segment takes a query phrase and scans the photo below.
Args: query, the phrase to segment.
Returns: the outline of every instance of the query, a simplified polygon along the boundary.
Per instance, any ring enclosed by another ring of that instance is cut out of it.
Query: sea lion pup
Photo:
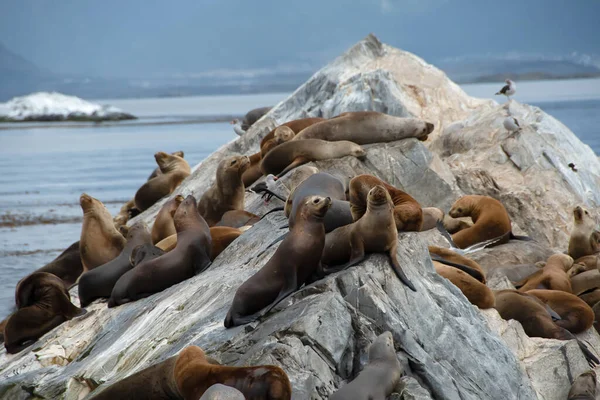
[[[340,158],[347,156],[353,156],[363,160],[366,158],[366,153],[360,145],[349,141],[339,141],[333,142],[317,139],[308,139],[306,140],[293,140],[283,143],[276,147],[266,154],[261,163],[261,170],[263,175],[274,174],[278,178],[283,176],[292,169],[309,162],[329,159]]]
[[[144,183],[138,190],[134,197],[135,207],[142,212],[149,208],[163,197],[169,195],[179,186],[182,181],[190,175],[191,171],[189,164],[181,157],[174,155],[170,155],[163,152],[157,152],[155,156],[156,161],[159,166],[162,173]]]
[[[470,303],[482,309],[493,308],[495,300],[493,292],[487,286],[463,271],[454,267],[446,265],[440,262],[434,260],[433,262],[436,272],[441,276],[447,279],[458,288],[463,293]]]
[[[325,241],[325,233],[323,223],[324,217],[332,202],[331,197],[309,196],[304,199],[302,204],[298,209],[295,219],[295,224],[268,262],[257,272],[247,280],[237,289],[230,308],[224,322],[224,327],[229,328],[251,322],[270,311],[275,305],[302,286],[320,267],[320,259]]]
[[[434,124],[415,118],[401,118],[374,111],[360,111],[358,112],[348,112],[306,128],[295,136],[294,140],[317,139],[332,141],[348,140],[361,145],[367,144],[396,141],[409,138],[416,138],[420,140],[426,140],[427,136],[434,130]]]
[[[545,266],[540,270],[521,281],[516,283],[515,286],[519,291],[524,292],[535,289],[544,289],[557,290],[572,293],[571,282],[567,273],[573,264],[573,260],[570,256],[563,254],[553,254],[547,261]]]
[[[452,239],[457,246],[463,249],[475,244],[489,239],[493,239],[511,233],[511,222],[507,212],[502,203],[497,200],[487,196],[473,195],[468,195],[462,197],[454,203],[448,214],[453,218],[465,217],[469,216],[473,221],[473,226],[462,230],[452,235]],[[510,238],[507,236],[505,242]]]
[[[600,237],[600,233],[595,230],[596,226],[596,221],[587,210],[582,207],[578,206],[573,209],[574,224],[569,241],[568,254],[576,260],[582,257],[595,254],[599,252],[598,243]]]
[[[72,244],[53,260],[44,266],[34,272],[46,272],[54,274],[62,280],[67,289],[73,286],[83,271],[83,267],[79,249],[79,241]]]
[[[134,249],[139,246],[146,244],[151,244],[151,237],[146,226],[142,221],[138,221],[128,230],[126,238],[127,242],[121,253],[114,259],[109,262],[83,274],[79,280],[78,290],[81,306],[85,307],[97,298],[110,297],[112,291],[119,278],[133,267],[130,260]]]
[[[438,221],[443,221],[444,217],[444,213],[441,209],[434,207],[423,207],[422,210],[422,219],[423,221],[421,226],[420,231],[426,231],[435,228]]]
[[[244,395],[238,390],[234,388],[220,384],[214,384],[208,388],[200,398],[200,400],[245,400]]]
[[[84,193],[80,197],[80,204],[83,211],[83,220],[80,240],[79,243],[79,249],[84,272],[92,269],[107,263],[118,256],[125,245],[126,240],[120,232],[114,226],[111,215],[102,202]]]
[[[162,174],[163,173],[160,168],[161,167],[158,167],[154,169],[154,170],[151,174],[147,179],[147,181],[148,181],[157,176]],[[176,151],[172,153],[171,154],[171,155],[181,157],[179,158],[184,158],[184,152],[182,151]]]
[[[349,198],[351,205],[352,215],[355,221],[359,220],[364,214],[367,208],[367,195],[372,188],[377,185],[383,186],[390,194],[394,207],[394,219],[396,227],[398,231],[420,231],[423,223],[423,214],[421,206],[413,197],[378,178],[372,175],[364,174],[354,177],[349,184]]]
[[[85,314],[85,310],[79,308],[71,303],[69,294],[61,279],[52,274],[44,272],[35,272],[19,281],[16,289],[15,298],[18,310],[7,319],[4,329],[4,336],[5,346],[8,353],[15,353],[19,352],[37,340],[43,335],[64,322],[80,315]]]
[[[265,145],[270,151],[274,146],[270,143],[275,136],[276,129],[283,126],[290,128],[295,134],[297,134],[307,127],[326,120],[325,118],[313,117],[315,118],[306,118],[295,120],[289,121],[278,126],[270,131],[261,141],[260,146],[262,155]]]
[[[448,215],[444,215],[442,222],[445,229],[451,234],[453,234],[459,231],[473,226],[473,222],[469,220],[469,221],[464,220],[459,218],[453,218]]]
[[[385,400],[393,391],[397,385],[402,375],[402,368],[396,356],[392,334],[388,330],[376,338],[369,348],[369,359],[368,363],[355,379],[339,388],[329,399],[332,400]]]
[[[212,241],[210,255],[210,260],[212,261],[239,236],[244,232],[240,229],[224,226],[215,226],[210,228],[211,239]],[[168,252],[175,248],[177,241],[177,234],[168,237],[156,244],[156,247],[166,252]]]
[[[467,257],[461,255],[449,249],[436,246],[429,246],[428,249],[432,260],[461,270],[477,280],[478,281],[484,284],[486,283],[485,273],[482,267],[475,261]]]
[[[245,226],[251,226],[258,222],[261,218],[254,214],[244,210],[232,210],[224,213],[221,219],[215,226],[223,226],[235,228],[241,228]]]
[[[572,385],[568,394],[567,400],[596,400],[596,374],[594,370],[590,370],[581,374],[574,380]]]
[[[227,366],[211,364],[202,349],[196,346],[189,346],[182,350],[178,357],[174,368],[173,375],[180,393],[184,400],[193,400],[198,399],[213,385],[219,383],[232,387],[240,391],[247,400],[290,400],[292,392],[289,379],[284,371],[279,366],[267,365],[244,367]]]
[[[573,294],[555,290],[547,290],[538,289],[527,291],[526,294],[535,296],[561,316],[561,320],[555,321],[555,324],[564,328],[575,334],[580,333],[591,327],[594,320],[594,313],[590,306]]]
[[[595,254],[593,255],[586,256],[576,259],[572,267],[568,272],[568,275],[571,277],[583,272],[598,269],[600,269],[600,257]]]
[[[177,234],[177,244],[173,250],[159,257],[141,263],[121,276],[115,285],[108,303],[108,307],[113,307],[151,295],[192,277],[206,270],[210,265],[211,236],[208,226],[202,217],[198,213],[195,199],[192,195],[188,195],[175,212],[174,221]]]
[[[327,234],[325,238],[325,246],[322,253],[321,263],[328,266],[324,273],[336,272],[350,267],[362,261],[366,253],[381,252],[388,252],[392,268],[400,280],[413,291],[417,290],[403,272],[397,258],[397,251],[398,235],[394,221],[394,207],[389,193],[382,185],[377,185],[368,191],[366,213],[357,221],[349,225],[343,226]]]
[[[152,243],[155,244],[159,242],[163,239],[176,233],[176,232],[173,220],[173,216],[179,206],[184,199],[184,196],[178,194],[165,203],[161,208],[158,213],[153,224],[151,236],[152,236]]]
[[[214,226],[220,221],[224,213],[231,210],[244,210],[244,205],[245,189],[241,178],[244,171],[249,167],[250,163],[247,156],[233,156],[225,159],[220,162],[217,168],[216,179],[210,188],[203,194],[198,203],[198,210],[201,215],[209,226]]]

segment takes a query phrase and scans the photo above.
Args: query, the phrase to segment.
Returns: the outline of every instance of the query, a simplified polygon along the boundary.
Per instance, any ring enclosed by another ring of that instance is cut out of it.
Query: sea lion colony
[[[517,289],[493,291],[486,284],[486,270],[466,255],[476,247],[491,247],[514,240],[531,240],[513,235],[510,218],[501,202],[488,196],[469,195],[458,199],[448,211],[423,206],[409,194],[372,175],[359,175],[347,181],[320,171],[296,183],[286,199],[264,185],[256,185],[253,192],[283,200],[285,206],[272,211],[284,211],[290,226],[277,250],[258,272],[239,286],[224,322],[224,329],[262,319],[282,300],[301,287],[352,266],[358,268],[369,252],[388,253],[391,267],[408,292],[419,290],[404,273],[396,252],[399,232],[428,230],[437,227],[450,244],[450,248],[428,247],[436,272],[457,286],[472,304],[480,308],[496,308],[503,318],[519,320],[529,336],[567,340],[592,326],[600,309],[599,234],[594,218],[580,205],[573,210],[574,224],[568,251],[543,260],[543,267],[514,285]],[[359,145],[414,138],[425,141],[434,128],[431,123],[412,118],[398,118],[375,112],[345,113],[331,119],[311,118],[285,122],[262,139],[259,152],[248,156],[228,156],[219,163],[213,185],[199,197],[175,195],[162,206],[151,230],[141,221],[127,228],[126,221],[172,193],[191,172],[182,152],[155,154],[158,167],[113,220],[101,201],[83,193],[80,200],[84,216],[80,241],[73,244],[53,261],[20,281],[15,292],[16,311],[0,324],[5,347],[9,353],[21,352],[57,325],[86,313],[71,303],[68,289],[77,284],[82,307],[106,300],[111,308],[157,293],[210,268],[213,259],[261,218],[244,210],[245,189],[265,174],[278,174],[273,180],[306,162],[348,156],[364,160],[366,153]],[[290,380],[281,368],[270,365],[247,367],[220,366],[210,362],[199,347],[189,346],[176,355],[91,394],[96,398],[121,398],[135,392],[135,398],[206,398],[222,392],[232,398],[261,399],[291,399]],[[383,332],[370,346],[368,363],[352,382],[342,386],[331,398],[384,399],[395,389],[402,372],[394,351],[394,341],[390,332]],[[591,366],[600,362],[582,342],[578,344]],[[235,388],[230,393],[215,384]]]

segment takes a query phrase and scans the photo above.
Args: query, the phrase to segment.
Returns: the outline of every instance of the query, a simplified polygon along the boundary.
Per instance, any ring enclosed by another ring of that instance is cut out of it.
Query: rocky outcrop
[[[0,351],[0,397],[23,399],[30,397],[76,399],[169,357],[191,344],[201,346],[210,356],[227,365],[278,364],[288,373],[296,399],[326,399],[344,381],[355,377],[367,361],[367,347],[384,329],[393,333],[398,357],[406,373],[392,398],[417,399],[535,399],[564,399],[572,380],[587,367],[575,342],[528,338],[517,321],[503,321],[495,310],[482,311],[471,305],[456,287],[435,273],[427,252],[427,242],[442,242],[434,232],[400,234],[397,258],[418,292],[407,290],[392,272],[385,255],[375,254],[355,267],[308,285],[278,305],[270,314],[254,324],[226,330],[222,324],[237,287],[267,262],[277,247],[268,245],[282,233],[283,213],[273,213],[242,234],[203,273],[148,298],[109,310],[104,303],[93,303],[85,316],[67,322],[42,337],[32,348],[14,356]],[[494,122],[505,116],[506,109],[490,101],[471,99],[441,72],[413,55],[379,43],[375,37],[369,36],[323,69],[251,127],[245,135],[223,147],[204,160],[172,195],[193,193],[198,199],[213,181],[217,164],[225,155],[256,152],[261,137],[279,123],[306,116],[333,116],[343,111],[376,110],[394,115],[423,117],[437,126],[427,143],[413,139],[365,146],[368,158],[363,162],[351,157],[314,163],[317,168],[348,178],[360,173],[372,173],[409,192],[424,206],[436,206],[446,211],[459,196],[479,190],[506,202],[516,233],[526,232],[539,241],[534,250],[519,243],[504,253],[523,252],[516,260],[525,264],[560,247],[570,226],[549,216],[570,213],[568,205],[583,201],[580,197],[600,176],[598,159],[588,160],[587,150],[567,129],[536,108],[514,103],[514,113],[524,111],[526,125],[518,146],[502,152],[511,140]],[[575,150],[568,155],[576,165],[594,165],[570,181],[561,178],[561,163],[567,152],[555,153],[549,136],[566,137]],[[247,193],[246,210],[260,214],[277,205],[274,199],[268,207],[256,194]],[[311,173],[311,166],[305,166],[277,182],[283,195],[300,173]],[[598,353],[598,335],[592,330],[584,333],[584,340]],[[137,217],[151,224],[162,201]],[[502,275],[496,279],[497,288],[510,285]],[[550,193],[535,191],[544,181]],[[487,252],[500,254],[502,247]]]

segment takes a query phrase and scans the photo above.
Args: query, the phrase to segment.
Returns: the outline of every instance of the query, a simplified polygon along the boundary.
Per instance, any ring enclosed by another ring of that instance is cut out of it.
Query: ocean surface
[[[9,314],[14,303],[14,287],[21,278],[46,264],[79,238],[81,226],[80,194],[84,192],[103,201],[113,215],[117,213],[122,204],[131,198],[156,166],[153,156],[154,152],[183,150],[191,168],[219,147],[237,137],[227,121],[232,116],[241,116],[252,108],[275,104],[286,98],[288,93],[228,96],[205,96],[173,98],[117,100],[102,100],[97,102],[114,105],[138,116],[140,120],[106,124],[78,123],[58,123],[0,124],[0,319]],[[564,123],[600,155],[600,78],[568,81],[525,82],[518,84],[516,100],[538,106]],[[462,85],[469,95],[493,98],[501,84]],[[505,98],[495,97],[497,101],[503,102]]]

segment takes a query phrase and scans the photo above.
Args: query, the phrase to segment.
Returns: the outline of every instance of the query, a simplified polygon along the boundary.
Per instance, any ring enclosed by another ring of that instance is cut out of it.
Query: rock
[[[244,396],[241,392],[234,388],[220,384],[215,384],[208,388],[199,400],[245,400]]]
[[[399,386],[397,393],[393,394],[390,399],[399,400],[432,400],[432,398],[428,391],[422,387],[416,379],[408,376],[405,376],[401,378]]]
[[[508,243],[484,249],[468,255],[482,267],[487,273],[491,269],[503,266],[515,266],[521,264],[534,264],[540,261],[546,261],[555,251],[539,243],[532,241],[511,240]]]

